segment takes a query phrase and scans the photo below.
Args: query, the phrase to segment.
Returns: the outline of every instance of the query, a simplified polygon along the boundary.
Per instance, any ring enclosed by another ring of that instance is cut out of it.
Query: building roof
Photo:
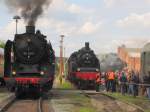
[[[135,57],[140,58],[141,54],[141,49],[139,48],[126,48],[127,52],[128,52],[129,56],[135,58]]]
[[[141,53],[141,48],[126,48],[127,52],[132,53]]]
[[[130,57],[134,57],[135,59],[135,57],[140,58],[141,54],[141,50],[143,49],[139,48],[128,48],[124,45],[122,45],[121,48],[125,49],[125,50],[128,54]]]
[[[128,52],[129,56],[134,58],[137,57],[135,58],[140,58],[141,54],[137,52],[138,53],[134,52],[129,52],[129,54]]]

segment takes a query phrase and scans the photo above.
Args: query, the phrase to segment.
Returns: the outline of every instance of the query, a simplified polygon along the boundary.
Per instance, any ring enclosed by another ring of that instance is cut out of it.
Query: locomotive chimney
[[[26,33],[33,34],[35,34],[35,26],[26,26]]]
[[[86,42],[85,44],[85,48],[88,49],[89,49],[89,42]]]

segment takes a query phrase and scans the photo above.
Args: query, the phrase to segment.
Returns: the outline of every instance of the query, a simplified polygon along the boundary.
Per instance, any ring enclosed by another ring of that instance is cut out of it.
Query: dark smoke
[[[43,13],[44,9],[48,8],[49,4],[50,6],[51,0],[5,0],[6,3],[9,9],[12,11],[12,10],[16,12],[14,13],[18,13],[19,12],[24,19],[27,24],[30,25],[35,25],[36,22],[39,16]]]
[[[116,71],[117,70],[123,70],[121,69],[125,67],[125,63],[123,63],[120,59],[117,54],[113,53],[109,53],[109,54],[104,55],[106,56],[100,57],[101,69],[102,72],[106,72],[110,70]]]

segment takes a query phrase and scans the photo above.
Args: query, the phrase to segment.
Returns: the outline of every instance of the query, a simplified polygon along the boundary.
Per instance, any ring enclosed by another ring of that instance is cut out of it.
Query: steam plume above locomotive
[[[5,0],[6,4],[10,10],[15,12],[15,13],[19,12],[24,19],[26,24],[30,26],[34,26],[39,16],[43,14],[44,9],[48,8],[48,7],[50,4],[52,0]]]

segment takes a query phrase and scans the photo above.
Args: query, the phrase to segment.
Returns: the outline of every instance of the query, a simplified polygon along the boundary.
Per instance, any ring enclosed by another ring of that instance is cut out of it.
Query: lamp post
[[[14,16],[13,18],[16,22],[16,35],[17,33],[17,29],[18,25],[17,27],[18,23],[18,20],[21,19],[20,16]]]

